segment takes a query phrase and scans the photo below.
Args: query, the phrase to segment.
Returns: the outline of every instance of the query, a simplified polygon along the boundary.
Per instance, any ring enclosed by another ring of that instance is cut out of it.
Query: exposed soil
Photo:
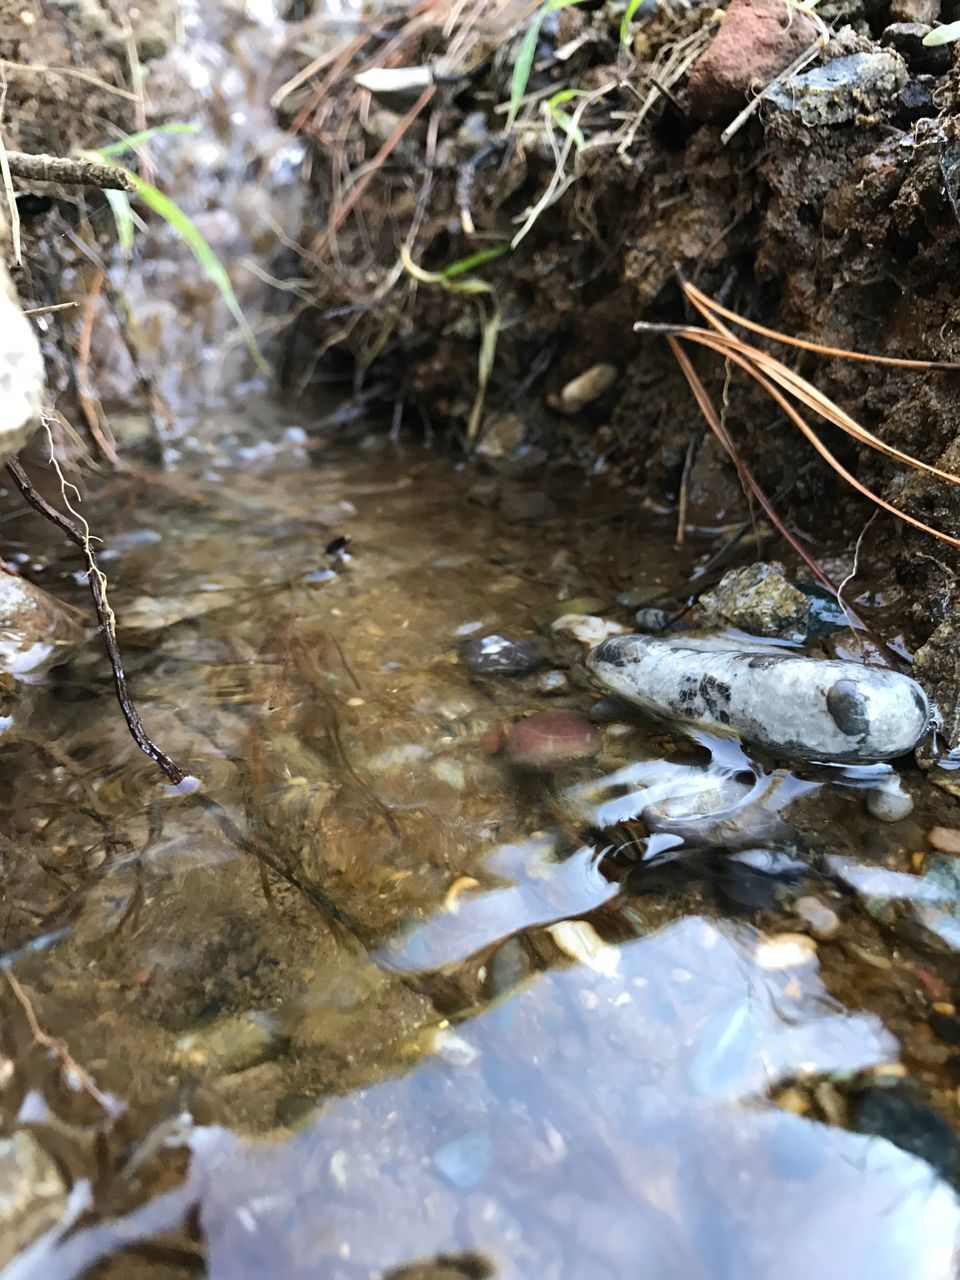
[[[923,27],[902,30],[903,9],[853,3],[823,10],[834,30],[825,56],[854,79],[814,106],[824,124],[808,124],[810,108],[781,109],[765,103],[725,146],[720,136],[750,80],[761,85],[795,56],[813,26],[801,14],[776,48],[769,9],[747,6],[738,67],[716,41],[697,70],[662,92],[670,47],[706,50],[718,26],[708,10],[664,7],[635,21],[631,57],[617,53],[617,16],[584,4],[545,22],[530,85],[537,102],[520,116],[529,125],[507,136],[495,107],[509,98],[509,71],[517,48],[475,51],[471,67],[420,112],[335,238],[339,270],[322,272],[319,314],[305,314],[288,368],[302,370],[318,341],[349,352],[368,371],[366,383],[412,422],[464,429],[477,362],[478,328],[470,300],[426,285],[381,290],[400,238],[418,218],[413,257],[433,271],[515,235],[525,212],[546,190],[567,137],[555,122],[551,144],[539,106],[556,90],[609,88],[577,117],[585,144],[566,158],[565,173],[578,178],[537,220],[516,250],[482,268],[505,316],[486,405],[485,430],[496,435],[501,414],[520,408],[523,444],[606,469],[612,483],[634,480],[659,499],[675,500],[692,440],[704,426],[660,338],[631,333],[634,320],[683,321],[679,275],[763,324],[826,344],[886,355],[955,360],[960,356],[960,307],[950,278],[960,239],[956,70],[949,50],[923,47]],[[958,377],[801,356],[797,368],[878,437],[948,468],[959,447]],[[727,422],[747,462],[803,528],[848,541],[862,529],[870,510],[835,481],[764,394],[733,377]],[[290,103],[317,149],[318,227],[332,208],[330,138],[338,137],[348,170],[369,162],[412,104],[365,97],[360,113],[347,85],[342,100],[324,100],[313,128],[304,99]],[[944,613],[953,549],[883,520],[869,539],[888,579],[894,569],[915,602],[911,642],[921,642]],[[912,514],[955,535],[960,528],[956,491],[930,477],[904,474],[828,431],[829,444],[852,471]],[[562,385],[597,361],[614,361],[620,373],[612,389],[571,418],[551,408]],[[715,520],[726,509],[734,468],[707,455],[694,478]],[[433,28],[400,43],[394,64],[420,66],[448,48]],[[717,401],[724,386],[722,360],[706,356],[697,363]],[[652,88],[648,112],[636,129],[637,109]],[[329,308],[348,304],[354,314],[333,320]],[[467,204],[476,231],[464,234],[462,209]],[[562,107],[569,115],[583,100],[572,97]],[[368,41],[353,70],[375,50]]]

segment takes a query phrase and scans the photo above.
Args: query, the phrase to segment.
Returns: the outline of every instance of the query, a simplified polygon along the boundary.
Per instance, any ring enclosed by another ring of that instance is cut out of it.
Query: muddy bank
[[[435,273],[492,248],[504,253],[475,271],[492,289],[503,319],[483,416],[486,438],[603,468],[614,482],[630,480],[666,501],[677,500],[684,469],[702,524],[714,523],[737,504],[736,474],[709,445],[695,461],[690,449],[705,425],[661,338],[631,332],[635,320],[687,321],[677,273],[757,322],[822,343],[890,356],[955,360],[960,353],[957,301],[950,277],[958,246],[955,121],[957,79],[950,46],[932,50],[921,44],[936,7],[847,4],[823,10],[830,40],[728,140],[722,138],[754,84],[765,84],[818,35],[814,21],[773,5],[774,39],[748,4],[732,60],[722,51],[723,25],[703,7],[640,11],[621,46],[617,6],[568,8],[545,19],[516,129],[503,130],[518,46],[505,13],[494,33],[478,22],[472,47],[460,29],[395,21],[363,41],[346,70],[354,73],[383,57],[393,66],[437,68],[437,84],[428,92],[414,79],[403,94],[360,91],[345,73],[318,105],[305,90],[280,106],[313,144],[318,208],[313,243],[336,247],[338,269],[319,278],[319,314],[304,314],[289,368],[302,370],[317,341],[358,359],[372,393],[410,429],[467,429],[481,330],[475,300],[403,274],[396,257],[404,237],[418,266]],[[880,439],[951,469],[959,427],[957,378],[794,354],[788,360]],[[735,375],[729,389],[728,426],[746,461],[802,528],[848,540],[870,513],[806,446],[766,394]],[[912,640],[924,640],[949,599],[954,552],[883,520],[869,539],[917,603]],[[956,534],[960,518],[954,490],[938,481],[906,474],[827,430],[826,441],[853,473],[914,516]],[[574,414],[562,413],[562,387],[598,362],[616,367],[613,384]],[[723,361],[706,356],[696,362],[717,404],[723,397]],[[362,174],[365,191],[348,211],[338,181],[338,172]]]

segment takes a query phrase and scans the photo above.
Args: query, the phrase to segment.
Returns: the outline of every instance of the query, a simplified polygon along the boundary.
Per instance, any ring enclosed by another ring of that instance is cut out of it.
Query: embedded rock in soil
[[[879,50],[874,52],[854,54],[834,59],[823,66],[792,78],[788,84],[775,86],[765,96],[765,102],[782,114],[810,128],[849,122],[876,123],[895,105],[899,91],[908,81],[908,72],[903,59],[891,50]]]
[[[928,47],[923,44],[923,39],[932,29],[926,22],[896,22],[888,26],[882,33],[881,44],[892,48],[902,55],[912,71],[938,75],[947,72],[953,64],[953,52],[949,45]]]
[[[785,578],[783,565],[778,562],[759,562],[741,569],[728,571],[715,589],[700,598],[700,606],[710,620],[737,627],[752,634],[775,638],[793,639],[802,638],[806,633],[810,609],[809,599]]]
[[[9,570],[0,570],[0,671],[30,682],[62,658],[65,647],[82,641],[83,631],[72,613],[54,597]]]
[[[942,721],[942,734],[951,750],[960,744],[960,620],[951,616],[941,623],[914,657],[913,674],[937,707]]]
[[[817,37],[817,26],[798,10],[788,8],[779,0],[731,0],[717,36],[693,66],[687,86],[687,100],[691,114],[703,122],[725,123],[746,105],[750,91],[767,84],[794,61]]]
[[[66,1193],[63,1181],[55,1165],[31,1133],[21,1130],[0,1141],[0,1267],[6,1266],[18,1253],[61,1219],[65,1207]]]
[[[941,5],[940,0],[891,0],[890,9],[890,16],[893,21],[907,23],[920,23],[931,24],[937,21],[940,15]]]
[[[536,645],[529,641],[523,640],[514,641],[497,635],[469,639],[462,647],[462,657],[472,675],[516,676],[530,673],[543,665],[543,659]]]

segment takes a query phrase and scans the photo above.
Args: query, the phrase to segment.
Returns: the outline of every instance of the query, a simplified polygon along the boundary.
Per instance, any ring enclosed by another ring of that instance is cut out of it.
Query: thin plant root
[[[105,577],[97,563],[86,524],[83,529],[47,502],[36,490],[19,462],[14,459],[7,464],[7,471],[26,501],[37,511],[69,537],[82,551],[87,562],[88,579],[101,633],[111,666],[118,700],[129,731],[140,750],[156,763],[170,782],[175,785],[183,782],[186,773],[152,741],[145,731],[140,715],[130,697],[115,628],[115,617],[107,599]]]

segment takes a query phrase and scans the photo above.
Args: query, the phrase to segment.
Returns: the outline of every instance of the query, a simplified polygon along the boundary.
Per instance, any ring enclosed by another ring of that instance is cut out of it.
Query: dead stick
[[[22,179],[71,185],[86,185],[104,189],[135,191],[135,186],[123,170],[113,165],[82,159],[7,151],[7,159],[11,176]]]
[[[88,578],[101,633],[112,669],[118,700],[129,731],[140,749],[157,764],[171,783],[178,784],[185,778],[184,771],[154,744],[144,729],[141,718],[130,697],[121,655],[116,637],[112,612],[107,603],[103,586],[104,581],[89,541],[80,528],[45,500],[35,489],[18,460],[12,460],[6,464],[8,472],[25,499],[31,506],[68,536],[83,552],[88,564]]]

